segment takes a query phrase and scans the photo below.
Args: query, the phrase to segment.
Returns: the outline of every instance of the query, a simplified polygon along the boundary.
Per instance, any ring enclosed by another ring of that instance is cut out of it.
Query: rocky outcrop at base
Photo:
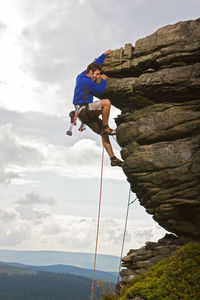
[[[187,243],[179,249],[174,252],[171,256],[157,263],[152,267],[148,269],[145,273],[138,276],[131,281],[121,292],[120,296],[114,298],[121,300],[136,300],[138,296],[139,300],[156,299],[199,299],[200,291],[200,287],[199,283],[200,277],[200,270],[199,266],[200,262],[200,243],[192,242]]]
[[[118,283],[117,288],[118,293],[124,285],[140,274],[144,273],[151,267],[163,259],[170,256],[177,250],[183,246],[183,242],[174,235],[170,234],[166,234],[164,238],[158,240],[158,242],[146,242],[145,246],[144,246],[139,249],[134,250],[132,249],[128,252],[127,256],[123,257],[121,265],[127,268],[121,270],[120,274],[122,281]]]
[[[196,19],[166,26],[146,37],[137,41],[134,48],[130,43],[123,48],[114,51],[104,60],[103,71],[110,77],[107,82],[106,92],[102,97],[109,97],[113,105],[121,109],[123,113],[116,119],[117,127],[117,139],[122,149],[121,153],[124,160],[123,169],[132,187],[132,191],[136,193],[140,202],[159,224],[167,230],[179,236],[188,237],[192,240],[200,240],[200,111],[200,19]]]

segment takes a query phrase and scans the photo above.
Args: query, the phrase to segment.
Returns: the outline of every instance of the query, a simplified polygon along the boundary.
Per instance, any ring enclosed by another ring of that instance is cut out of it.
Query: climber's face
[[[95,80],[100,77],[100,70],[97,70],[93,71],[91,69],[87,75],[90,79],[91,78],[92,81],[96,81]]]

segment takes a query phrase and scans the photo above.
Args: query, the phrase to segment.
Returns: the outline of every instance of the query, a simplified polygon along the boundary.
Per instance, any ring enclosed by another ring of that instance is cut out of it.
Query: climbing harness
[[[94,278],[96,266],[96,259],[97,255],[98,241],[99,229],[100,221],[101,205],[102,188],[103,176],[103,169],[104,153],[104,147],[102,144],[102,156],[101,169],[101,173],[100,188],[99,205],[98,214],[97,231],[96,235],[96,239],[95,254],[94,259],[93,276],[92,282],[91,295],[91,300],[93,299],[94,282]]]

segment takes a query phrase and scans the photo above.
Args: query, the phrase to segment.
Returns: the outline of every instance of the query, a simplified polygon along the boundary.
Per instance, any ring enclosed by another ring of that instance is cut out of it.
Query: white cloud
[[[25,118],[23,114],[13,114],[10,120],[14,122],[15,125],[8,123],[0,125],[0,139],[1,143],[0,160],[1,165],[0,174],[0,183],[10,183],[11,181],[16,184],[29,184],[31,179],[27,179],[27,175],[33,172],[50,172],[58,176],[63,176],[73,178],[88,178],[99,177],[100,173],[102,149],[101,142],[101,137],[94,134],[94,137],[99,141],[100,145],[91,138],[80,138],[81,134],[72,139],[65,135],[64,123],[60,121],[61,133],[61,138],[58,137],[57,131],[53,132],[54,124],[57,120],[57,117],[48,119],[45,115],[38,115],[33,113]],[[111,178],[119,180],[123,180],[125,176],[120,168],[111,168],[108,156],[105,150],[104,159],[104,178]],[[88,137],[92,134],[91,130],[88,128],[85,136]],[[115,150],[115,154],[120,157],[119,151]],[[10,118],[9,113],[6,117]],[[53,133],[51,136],[49,130]]]
[[[0,224],[1,228],[0,241],[0,247],[3,248],[8,245],[13,249],[33,249],[34,244],[34,250],[48,250],[46,249],[65,251],[93,252],[95,243],[96,233],[97,219],[92,217],[76,217],[68,215],[62,215],[56,214],[51,211],[49,206],[45,203],[43,207],[38,208],[34,208],[21,203],[12,211],[4,210],[0,210]],[[124,226],[124,220],[120,219],[106,218],[102,218],[100,222],[99,241],[99,253],[108,254],[120,255]],[[128,224],[124,254],[131,248],[136,248],[140,247],[148,240],[155,241],[160,238],[165,234],[164,230],[154,223],[149,221],[136,221],[129,219]]]
[[[21,242],[29,236],[29,230],[28,226],[29,224],[24,223],[22,219],[19,219],[18,215],[17,215],[16,211],[6,210],[0,210],[0,225],[1,229],[0,234],[0,246],[6,247],[9,246],[11,247],[21,243]]]
[[[0,23],[0,38],[2,33],[3,33],[6,28],[5,24],[1,22]]]
[[[129,42],[135,43],[137,39],[151,33],[162,26],[182,20],[198,17],[199,5],[198,0],[179,0],[162,3],[158,0],[153,1],[149,0],[106,1],[90,0],[73,1],[55,0],[51,1],[43,0],[39,2],[31,0],[9,0],[0,3],[0,18],[5,27],[0,26],[6,34],[1,35],[0,44],[1,49],[0,64],[0,81],[7,83],[0,86],[0,106],[21,111],[41,111],[53,114],[63,115],[66,107],[70,107],[72,101],[75,79],[76,75],[82,71],[93,59],[109,48],[118,48]]]
[[[1,144],[0,163],[0,183],[13,183],[2,187],[3,201],[4,207],[11,205],[8,201],[17,192],[21,195],[25,188],[28,193],[25,197],[21,196],[17,207],[12,210],[6,209],[0,213],[0,238],[1,248],[8,245],[31,250],[35,246],[39,249],[54,248],[58,250],[93,251],[96,218],[85,218],[59,215],[51,213],[51,201],[46,198],[36,194],[34,207],[29,208],[28,203],[32,205],[34,198],[27,183],[34,182],[34,189],[40,183],[41,190],[47,186],[53,192],[56,188],[55,182],[59,181],[68,178],[78,179],[80,192],[87,181],[81,183],[80,179],[100,176],[101,145],[99,137],[93,135],[89,129],[82,136],[74,134],[70,139],[65,136],[64,116],[66,111],[71,109],[74,85],[76,75],[84,69],[88,63],[108,48],[115,49],[121,47],[128,42],[134,43],[139,38],[151,33],[163,25],[171,24],[181,20],[192,19],[199,17],[200,4],[198,0],[171,0],[164,2],[157,0],[129,0],[125,1],[115,0],[108,1],[90,0],[43,0],[39,2],[34,0],[9,0],[0,2],[0,46],[1,50],[0,63],[0,107],[4,109],[0,119],[5,118],[0,127],[0,140]],[[101,252],[116,254],[118,250],[123,229],[123,220],[110,219],[102,219],[100,248]],[[130,221],[127,236],[127,248],[140,246],[148,239],[154,239],[161,236],[163,231],[154,223]],[[122,169],[109,167],[109,158],[105,155],[104,178],[125,179]],[[74,195],[74,190],[68,184],[69,196]],[[7,117],[13,113],[13,118],[8,125]],[[61,191],[57,189],[54,195],[60,195]],[[113,206],[111,208],[107,215],[112,215]],[[45,173],[52,179],[46,181]],[[88,192],[89,201],[94,201]],[[25,114],[14,114],[14,110]],[[8,113],[5,108],[13,111]],[[108,198],[113,196],[110,191]]]
[[[23,140],[20,139],[20,137],[15,135],[14,130],[14,129],[10,123],[0,126],[0,137],[1,147],[0,158],[0,162],[2,166],[8,166],[12,164],[18,164],[22,166],[27,165],[34,165],[41,162],[43,158],[40,152],[35,149],[25,145],[23,145]]]
[[[21,205],[27,205],[42,204],[46,204],[51,205],[55,203],[55,200],[53,198],[49,197],[47,197],[43,196],[43,198],[39,193],[33,192],[29,192],[31,193],[27,193],[25,197],[21,199],[20,199],[16,202]]]
[[[63,145],[45,144],[34,143],[33,146],[39,148],[46,160],[45,165],[39,169],[41,170],[48,170],[49,172],[53,172],[59,175],[68,177],[73,178],[78,178],[99,177],[101,165],[102,147],[98,146],[94,140],[88,139],[81,139],[76,142],[71,146],[67,147]],[[125,177],[121,168],[112,168],[108,157],[106,153],[104,155],[104,178],[112,178],[120,180],[123,180]],[[119,156],[118,151],[115,155]]]
[[[65,107],[69,107],[72,101],[75,79],[76,75],[84,69],[90,61],[109,48],[118,48],[129,42],[135,43],[137,39],[151,33],[162,26],[185,19],[197,18],[200,5],[198,0],[182,0],[163,2],[156,0],[131,0],[123,1],[112,0],[108,1],[90,0],[75,1],[71,0],[43,0],[39,2],[31,0],[8,0],[0,3],[0,17],[2,24],[0,28],[7,33],[1,35],[0,44],[1,49],[0,64],[0,80],[7,83],[0,86],[0,106],[21,111],[35,110],[62,115]]]
[[[49,213],[43,209],[44,210],[40,210],[34,209],[33,208],[26,206],[21,206],[23,205],[16,207],[16,212],[18,212],[20,216],[21,219],[24,220],[30,221],[31,220],[35,222],[41,221],[41,219],[47,218],[49,215]]]
[[[5,165],[10,167],[10,171],[17,172],[31,172],[40,170],[40,172],[45,171],[53,172],[58,175],[76,178],[98,177],[100,172],[100,168],[102,151],[102,147],[97,145],[95,141],[89,138],[85,138],[79,139],[70,145],[67,145],[68,141],[66,137],[66,145],[62,144],[56,144],[50,143],[42,138],[34,136],[34,138],[30,135],[15,134],[11,124],[7,124],[0,127],[0,138],[5,146],[1,150],[0,159]],[[124,178],[123,171],[119,168],[111,168],[107,154],[105,152],[105,178]],[[119,152],[115,151],[117,156],[120,156]],[[25,169],[20,169],[20,167],[25,167]]]
[[[14,179],[18,179],[19,177],[19,175],[11,171],[6,172],[3,168],[0,168],[0,184],[7,184],[12,183],[10,182]]]
[[[0,141],[1,145],[0,158],[0,162],[1,166],[0,171],[0,182],[7,183],[16,178],[18,178],[18,174],[14,171],[16,166],[18,167],[35,166],[42,163],[43,158],[40,152],[36,149],[25,145],[19,141],[19,136],[15,136],[14,130],[11,124],[8,123],[0,126]]]

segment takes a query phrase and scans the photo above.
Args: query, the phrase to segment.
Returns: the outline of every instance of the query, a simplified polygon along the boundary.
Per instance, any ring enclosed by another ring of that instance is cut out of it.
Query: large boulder
[[[122,149],[121,153],[124,160],[123,169],[132,187],[132,191],[136,193],[140,202],[159,224],[167,230],[180,236],[184,236],[194,240],[200,240],[200,111],[200,19],[196,19],[166,26],[146,37],[137,41],[134,48],[131,44],[125,44],[125,48],[117,49],[107,56],[103,65],[103,71],[109,76],[105,93],[102,97],[109,97],[113,105],[121,109],[123,113],[116,119],[117,127],[117,139]]]

